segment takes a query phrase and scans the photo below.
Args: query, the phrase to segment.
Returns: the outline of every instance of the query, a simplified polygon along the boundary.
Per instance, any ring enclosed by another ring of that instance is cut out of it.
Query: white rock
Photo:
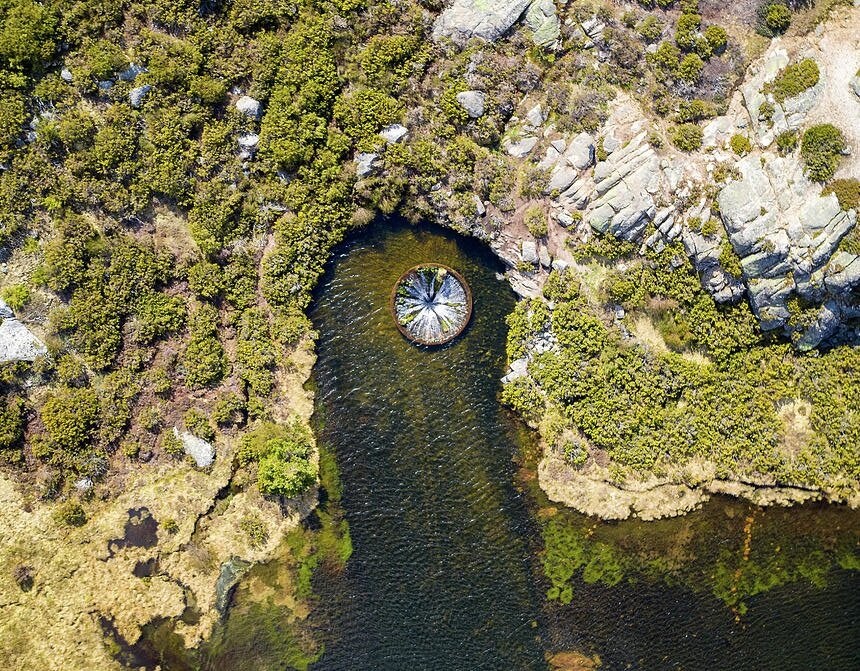
[[[408,129],[401,124],[393,124],[386,127],[378,134],[388,143],[393,144],[398,142],[408,134]]]
[[[526,119],[531,126],[538,127],[542,125],[545,119],[542,109],[540,104],[537,104],[528,111],[526,115]]]
[[[261,103],[257,100],[249,96],[242,96],[235,104],[236,109],[243,114],[253,119],[258,119],[261,112]]]
[[[128,68],[119,74],[119,80],[127,82],[133,82],[138,75],[146,72],[145,68],[135,63],[131,63]]]
[[[525,263],[534,264],[539,263],[539,258],[537,248],[537,244],[531,240],[524,240],[521,244],[521,258]]]
[[[523,158],[531,152],[537,144],[538,140],[535,136],[526,136],[515,142],[507,142],[505,145],[506,152],[513,157],[518,158]]]
[[[73,75],[71,71],[66,67],[61,69],[60,76],[65,82],[70,83],[73,81]]]
[[[149,84],[132,89],[129,93],[129,103],[134,108],[140,108],[144,98],[152,88]]]
[[[182,442],[185,454],[191,456],[198,467],[203,468],[211,466],[215,458],[215,451],[213,446],[208,442],[188,432],[180,432],[175,426],[173,429],[174,436]]]
[[[479,118],[484,114],[485,108],[485,92],[474,90],[460,92],[456,96],[457,101],[466,111],[471,118]]]
[[[356,174],[360,179],[372,173],[375,169],[379,158],[379,154],[374,152],[363,152],[356,155],[354,161],[357,165]]]
[[[37,357],[47,353],[47,347],[19,321],[13,317],[5,317],[0,325],[0,362],[4,363],[16,361],[34,361]]]

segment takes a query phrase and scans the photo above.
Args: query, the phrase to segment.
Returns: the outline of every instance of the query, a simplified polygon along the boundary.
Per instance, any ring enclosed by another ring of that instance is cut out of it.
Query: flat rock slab
[[[433,30],[433,39],[437,41],[447,37],[460,47],[464,46],[471,38],[479,38],[489,42],[494,42],[507,32],[519,19],[530,4],[530,0],[455,0],[452,4],[443,11],[436,20]]]

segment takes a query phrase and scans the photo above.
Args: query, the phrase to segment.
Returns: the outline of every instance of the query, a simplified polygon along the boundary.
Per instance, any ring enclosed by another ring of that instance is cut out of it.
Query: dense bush
[[[731,148],[734,153],[742,157],[752,151],[752,145],[749,139],[746,135],[736,134],[731,137],[730,144]]]
[[[236,457],[240,465],[258,463],[257,480],[260,490],[265,494],[294,498],[310,488],[316,480],[317,470],[312,460],[312,439],[307,428],[297,421],[286,424],[263,423],[242,437]]]
[[[227,363],[223,347],[218,339],[217,330],[219,319],[217,310],[209,304],[201,304],[191,316],[189,327],[189,343],[183,355],[182,367],[186,384],[193,388],[201,388],[221,380],[226,371]]]
[[[847,147],[846,141],[841,131],[835,126],[831,124],[819,124],[809,128],[804,132],[801,142],[801,155],[806,165],[810,178],[815,181],[824,182],[832,177],[838,166],[841,154]]]
[[[703,131],[698,125],[689,123],[677,125],[672,133],[672,141],[674,145],[683,151],[693,151],[701,147],[703,140]]]
[[[51,442],[56,449],[75,454],[79,453],[89,447],[93,441],[94,433],[98,427],[100,414],[98,397],[91,388],[67,388],[53,390],[40,410],[41,418]]]
[[[820,74],[818,65],[815,60],[808,58],[796,63],[788,65],[774,80],[765,87],[767,92],[771,92],[778,102],[783,102],[787,99],[793,97],[814,86],[818,83]]]
[[[836,179],[826,186],[822,191],[822,195],[826,195],[831,193],[835,194],[843,210],[860,209],[860,180],[854,178]]]

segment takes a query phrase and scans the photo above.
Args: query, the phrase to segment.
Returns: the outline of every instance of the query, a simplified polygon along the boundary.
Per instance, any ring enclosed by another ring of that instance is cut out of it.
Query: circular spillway
[[[444,265],[428,263],[411,268],[401,275],[392,291],[391,308],[397,328],[408,339],[421,345],[440,345],[451,341],[463,331],[470,320],[472,309],[471,291],[466,281],[459,273]]]

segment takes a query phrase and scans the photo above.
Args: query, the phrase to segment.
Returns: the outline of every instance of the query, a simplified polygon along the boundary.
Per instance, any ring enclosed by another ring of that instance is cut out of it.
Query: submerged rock
[[[229,605],[231,593],[238,582],[251,566],[251,563],[240,558],[236,557],[232,557],[221,565],[221,570],[215,585],[215,607],[219,614],[224,615]]]

